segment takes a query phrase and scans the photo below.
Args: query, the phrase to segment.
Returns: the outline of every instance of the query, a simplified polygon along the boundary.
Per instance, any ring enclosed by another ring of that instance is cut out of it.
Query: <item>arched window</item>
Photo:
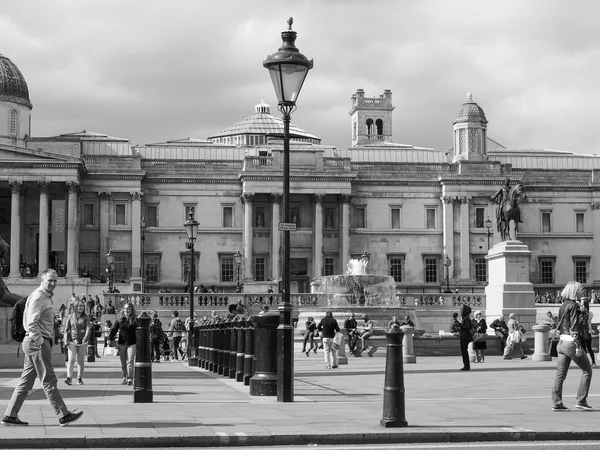
[[[381,119],[377,119],[376,122],[377,136],[383,136],[383,120]]]
[[[17,136],[18,111],[17,113],[17,111],[13,109],[10,113],[10,129],[9,134],[12,138],[12,136]]]
[[[373,134],[373,127],[374,123],[372,119],[368,118],[366,122],[366,126],[367,136],[372,136]]]

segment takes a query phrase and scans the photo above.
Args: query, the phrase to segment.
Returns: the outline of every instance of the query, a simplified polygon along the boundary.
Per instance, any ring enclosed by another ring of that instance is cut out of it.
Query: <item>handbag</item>
[[[484,341],[486,338],[486,334],[484,333],[479,333],[477,332],[473,334],[473,342]]]

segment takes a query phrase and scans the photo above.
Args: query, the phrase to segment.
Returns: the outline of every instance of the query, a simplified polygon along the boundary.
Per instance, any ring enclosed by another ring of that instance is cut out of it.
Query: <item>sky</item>
[[[134,145],[186,138],[203,139],[253,114],[255,105],[264,100],[277,117],[276,96],[263,60],[278,50],[288,17],[293,17],[299,51],[315,62],[300,93],[291,123],[321,138],[323,144],[344,148],[351,146],[350,97],[361,88],[367,97],[379,97],[387,88],[393,92],[393,142],[443,150],[452,148],[452,122],[469,91],[487,115],[489,137],[510,149],[544,148],[600,155],[600,136],[595,127],[600,125],[600,35],[597,24],[600,3],[595,0],[490,0],[484,1],[430,0],[218,0],[158,0],[4,0],[0,12],[0,53],[17,64],[27,81],[32,104],[32,136],[50,136],[86,130],[129,139]]]

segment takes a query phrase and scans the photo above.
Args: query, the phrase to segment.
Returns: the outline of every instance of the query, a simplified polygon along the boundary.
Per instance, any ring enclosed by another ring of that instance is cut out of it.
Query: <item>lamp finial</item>
[[[290,17],[287,21],[288,26],[288,30],[290,31],[292,30],[293,18],[294,17]]]

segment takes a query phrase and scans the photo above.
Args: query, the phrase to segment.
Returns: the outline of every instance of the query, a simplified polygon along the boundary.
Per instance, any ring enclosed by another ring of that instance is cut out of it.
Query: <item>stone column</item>
[[[350,239],[350,206],[352,202],[352,195],[348,194],[342,194],[342,217],[340,229],[341,233],[341,260],[339,264],[340,273],[346,273],[346,265],[350,259],[350,248],[351,244]]]
[[[472,197],[466,196],[460,198],[461,203],[460,210],[460,221],[461,225],[460,230],[460,272],[456,274],[460,277],[461,280],[470,280],[471,277],[470,272],[470,244],[469,211],[469,207]]]
[[[107,192],[97,192],[100,199],[100,205],[99,242],[99,263],[100,263],[99,267],[104,267],[107,263],[105,255],[107,254],[110,249],[109,244],[109,216],[110,218],[109,203],[111,193]]]
[[[66,277],[75,278],[79,276],[78,239],[79,228],[78,215],[78,194],[80,190],[80,183],[73,181],[66,183],[66,186],[68,194],[68,212],[67,235],[67,272]]]
[[[271,262],[272,280],[280,280],[281,278],[280,268],[281,260],[281,233],[278,228],[278,225],[281,220],[280,215],[280,206],[282,198],[282,193],[275,193],[270,195],[270,200],[272,204],[272,218],[271,233],[272,237],[271,258]]]
[[[443,243],[444,253],[453,261],[454,252],[453,235],[453,204],[456,199],[454,196],[443,196],[439,198],[442,202],[443,216]],[[450,270],[449,274],[451,277],[452,266],[448,269]]]
[[[144,194],[140,192],[130,192],[132,203],[131,236],[132,242],[131,249],[132,271],[131,273],[133,278],[141,278],[141,231],[140,227],[141,215],[141,200]]]
[[[39,240],[38,271],[39,276],[44,270],[48,268],[49,264],[49,208],[48,193],[50,185],[50,182],[42,181],[38,181],[38,185],[40,189],[39,223]]]
[[[17,181],[10,182],[12,195],[11,198],[11,226],[10,249],[10,277],[21,277],[20,270],[20,250],[21,228],[21,211],[20,194],[24,183]]]
[[[314,245],[313,260],[313,277],[316,278],[322,276],[323,254],[323,201],[326,194],[314,194],[313,198],[315,206],[315,224],[313,244]]]
[[[252,262],[253,252],[252,248],[253,234],[252,220],[253,212],[252,201],[254,194],[244,193],[242,199],[245,205],[244,216],[244,260],[243,264],[244,280],[254,280]]]
[[[593,230],[592,256],[590,264],[590,279],[595,284],[600,284],[600,233],[597,231],[600,230],[600,202],[591,202],[592,216],[592,223],[591,230]]]

